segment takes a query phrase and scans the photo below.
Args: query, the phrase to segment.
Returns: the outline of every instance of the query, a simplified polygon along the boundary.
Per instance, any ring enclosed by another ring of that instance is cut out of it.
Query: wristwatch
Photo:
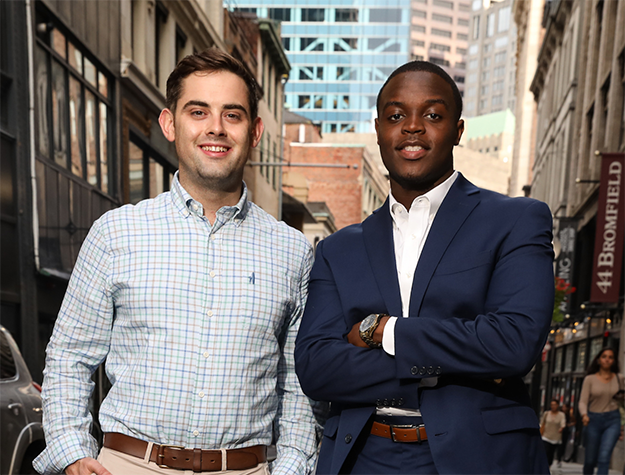
[[[379,325],[381,318],[388,315],[382,314],[369,314],[361,323],[359,329],[359,334],[362,340],[371,348],[381,348],[383,344],[378,343],[373,340],[373,335],[375,331]]]

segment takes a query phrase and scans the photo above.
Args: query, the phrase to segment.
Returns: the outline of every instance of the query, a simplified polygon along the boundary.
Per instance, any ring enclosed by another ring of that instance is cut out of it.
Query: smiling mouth
[[[219,146],[201,146],[200,148],[205,151],[210,152],[227,152],[229,149],[229,147]]]
[[[423,150],[424,150],[424,148],[420,146],[406,146],[402,149],[408,152],[417,152]]]

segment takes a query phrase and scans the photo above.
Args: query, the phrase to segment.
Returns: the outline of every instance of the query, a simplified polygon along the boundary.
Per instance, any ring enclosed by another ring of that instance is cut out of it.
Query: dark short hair
[[[245,66],[241,62],[230,55],[215,48],[210,48],[201,52],[186,56],[179,62],[168,78],[166,88],[166,103],[168,108],[173,111],[176,107],[179,99],[182,93],[182,84],[184,79],[194,73],[226,71],[230,72],[240,77],[246,84],[248,91],[248,99],[251,119],[254,120],[258,114],[259,89],[256,81],[252,75]]]
[[[400,74],[411,72],[426,72],[438,75],[440,77],[451,86],[453,96],[457,112],[457,119],[459,120],[462,114],[463,106],[463,100],[457,85],[451,77],[440,67],[432,63],[425,61],[413,61],[405,64],[394,70],[384,83],[377,96],[376,107],[379,115],[380,109],[380,98],[382,93],[391,79]]]
[[[610,369],[613,373],[618,374],[620,371],[619,363],[616,351],[611,347],[604,347],[599,352],[594,358],[588,367],[587,371],[587,375],[594,374],[598,372],[600,368],[599,360],[605,351],[610,351],[613,353],[614,359],[613,363]]]

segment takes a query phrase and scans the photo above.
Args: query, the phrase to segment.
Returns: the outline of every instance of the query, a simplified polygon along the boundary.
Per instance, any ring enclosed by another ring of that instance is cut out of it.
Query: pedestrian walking
[[[619,364],[613,348],[603,348],[592,361],[587,370],[587,375],[583,381],[582,390],[579,402],[579,410],[585,430],[585,457],[583,471],[584,475],[592,475],[596,466],[598,475],[604,475],[608,473],[611,455],[621,432],[621,420],[618,405],[618,396],[623,394],[623,375],[619,373]]]
[[[550,403],[550,410],[544,412],[541,421],[541,425],[540,429],[545,448],[547,455],[549,465],[551,466],[554,460],[555,451],[562,445],[562,434],[566,426],[566,417],[562,411],[560,411],[559,403],[557,399],[552,399]]]

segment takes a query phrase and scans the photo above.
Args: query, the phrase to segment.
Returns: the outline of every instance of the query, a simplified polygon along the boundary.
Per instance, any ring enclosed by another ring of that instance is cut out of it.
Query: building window
[[[467,49],[465,48],[461,48],[457,47],[456,49],[456,53],[462,55],[466,55],[467,53]]]
[[[187,36],[178,28],[176,28],[176,61],[179,62],[186,54],[186,50]]]
[[[282,37],[282,45],[285,51],[290,51],[291,39],[290,37]]]
[[[315,96],[314,107],[316,109],[322,109],[323,107],[323,96]]]
[[[107,72],[92,60],[85,49],[50,22],[38,17],[38,24],[45,26],[37,29],[37,43],[35,51],[35,82],[37,105],[37,142],[36,149],[40,155],[49,159],[108,194],[113,194],[111,175],[110,159],[112,138],[110,133],[113,116],[112,110],[111,78]]]
[[[473,19],[472,35],[472,39],[476,41],[479,37],[480,25],[480,17],[476,15]]]
[[[479,48],[477,44],[474,44],[469,47],[469,55],[474,55],[478,53]]]
[[[449,38],[451,38],[451,31],[444,30],[433,28],[431,30],[431,34],[434,35]]]
[[[489,55],[488,57],[484,57],[482,60],[482,66],[483,68],[487,68],[490,67],[491,62],[491,58]]]
[[[306,95],[302,95],[298,96],[298,108],[308,108],[308,106],[310,102],[310,96]]]
[[[476,88],[475,86],[471,86],[466,88],[466,97],[474,97],[476,92]]]
[[[128,173],[127,177],[129,194],[126,198],[129,203],[135,204],[147,198],[153,198],[165,191],[169,190],[175,172],[175,168],[160,156],[137,135],[131,132],[130,135],[128,165]]]
[[[358,22],[358,9],[349,8],[347,9],[335,9],[335,22]]]
[[[413,61],[422,61],[424,60],[424,56],[422,55],[416,55],[414,54],[410,56]]]
[[[442,66],[449,66],[450,64],[451,63],[447,60],[440,58],[434,57],[430,57],[429,60],[431,63],[436,64]]]
[[[490,72],[488,71],[483,71],[481,77],[482,81],[488,81],[490,78]]]
[[[431,43],[429,47],[430,49],[439,51],[448,52],[451,50],[450,46],[436,43]]]
[[[486,37],[491,37],[494,35],[495,29],[495,13],[491,13],[487,15],[486,32]]]
[[[369,11],[369,21],[372,23],[401,23],[402,19],[402,9],[383,9],[371,8]]]
[[[426,18],[426,16],[427,16],[425,11],[417,10],[413,10],[412,15],[414,16],[412,17],[422,18]]]
[[[451,24],[453,19],[452,18],[451,16],[433,13],[432,16],[432,20],[438,21],[440,22],[447,23]]]
[[[411,45],[415,47],[425,47],[425,41],[419,40],[413,40],[415,39],[411,40]]]
[[[324,44],[322,40],[318,38],[304,38],[303,36],[300,40],[300,51],[324,51]]]
[[[502,91],[503,91],[504,87],[504,83],[503,80],[500,80],[493,83],[493,92]]]
[[[487,95],[489,92],[489,86],[487,85],[485,85],[481,87],[481,95]]]
[[[504,47],[508,45],[508,37],[506,36],[502,36],[504,37],[497,38],[495,41],[495,48],[500,48]]]
[[[492,50],[492,44],[490,43],[483,45],[483,53],[486,54],[490,53]]]
[[[478,60],[476,59],[471,59],[468,63],[468,69],[470,70],[477,69],[478,64]]]
[[[460,69],[465,70],[466,68],[466,63],[464,62],[458,62],[454,64],[457,69]]]
[[[498,13],[498,28],[497,30],[499,33],[504,32],[509,30],[510,26],[511,7],[507,6],[500,9]]]
[[[503,95],[496,95],[492,97],[492,106],[498,106],[502,104],[503,104]]]
[[[358,49],[358,38],[342,38],[340,39],[336,39],[334,45],[334,51],[354,51]]]
[[[437,6],[453,10],[453,3],[452,1],[438,0],[434,0],[433,3],[434,6]]]
[[[458,40],[464,41],[468,41],[468,35],[466,34],[461,33],[457,33],[456,36]]]
[[[287,22],[291,21],[291,8],[268,8],[268,14],[269,18],[278,21]]]
[[[500,77],[505,75],[505,66],[499,66],[495,68],[494,69],[494,77]]]
[[[417,25],[412,25],[411,29],[416,32],[423,33],[427,32],[425,26]]]
[[[323,22],[324,20],[325,9],[321,8],[301,8],[301,22]]]
[[[469,26],[469,20],[460,18],[457,19],[457,24],[460,26]]]
[[[470,12],[471,10],[471,5],[469,4],[460,3],[459,6],[459,10],[463,12]]]
[[[506,57],[506,52],[504,51],[500,52],[495,54],[495,63],[499,63],[505,61]]]

